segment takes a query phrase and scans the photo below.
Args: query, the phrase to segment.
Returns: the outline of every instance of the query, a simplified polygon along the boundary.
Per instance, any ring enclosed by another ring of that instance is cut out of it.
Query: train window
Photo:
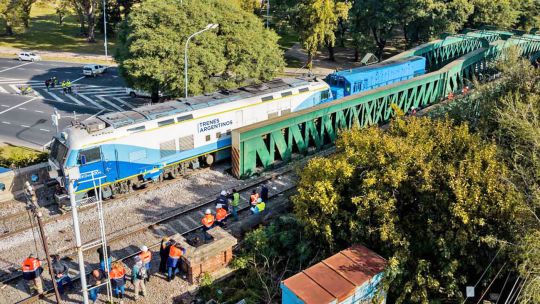
[[[329,90],[324,90],[326,91],[322,91],[321,94],[321,100],[325,100],[329,98],[330,97],[329,92]]]
[[[146,129],[145,126],[140,126],[138,127],[127,129],[128,132],[132,132],[134,133],[144,131]]]
[[[206,135],[206,140],[207,142],[211,140],[211,136],[210,135]]]
[[[266,96],[261,98],[262,101],[265,102],[263,101],[268,101],[273,99],[273,97],[271,94],[270,96]]]
[[[96,147],[80,151],[79,154],[78,160],[78,164],[86,164],[94,162],[101,160],[101,156],[100,147]]]
[[[173,124],[175,122],[174,119],[166,119],[168,120],[159,121],[158,123],[158,127],[161,127],[167,125]]]
[[[286,97],[292,95],[292,92],[290,91],[285,92],[281,93],[282,98],[283,97]]]
[[[189,136],[180,137],[179,140],[179,150],[181,151],[185,151],[190,150],[194,148],[194,144],[193,135],[189,135]]]
[[[167,141],[160,143],[160,157],[163,158],[173,155],[176,153],[176,147],[175,140],[170,140],[168,141]]]
[[[216,134],[216,138],[218,139],[222,137],[222,133],[221,132],[217,132]]]
[[[186,120],[193,119],[193,115],[191,114],[187,115],[177,117],[177,122],[185,121]]]
[[[309,90],[309,88],[307,87],[303,88],[300,88],[299,91],[301,93],[310,91]]]

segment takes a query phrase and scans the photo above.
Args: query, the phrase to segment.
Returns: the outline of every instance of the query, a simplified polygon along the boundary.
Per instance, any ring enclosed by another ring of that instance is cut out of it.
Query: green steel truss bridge
[[[389,59],[405,58],[412,56],[424,56],[427,60],[427,74],[415,78],[346,97],[342,99],[237,129],[232,131],[232,173],[239,178],[245,178],[261,171],[287,162],[296,157],[301,157],[333,145],[340,129],[348,129],[355,125],[362,127],[388,122],[394,114],[392,104],[397,105],[404,113],[413,107],[422,108],[445,100],[450,92],[459,92],[469,82],[489,68],[489,64],[501,56],[511,47],[515,47],[523,57],[538,61],[540,57],[540,35],[491,30],[470,30],[461,35],[447,35],[438,40],[427,43],[399,54]]]

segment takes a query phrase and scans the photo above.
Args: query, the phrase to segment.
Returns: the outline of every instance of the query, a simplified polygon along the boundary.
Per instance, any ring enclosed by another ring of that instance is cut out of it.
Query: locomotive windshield
[[[51,146],[50,158],[55,160],[59,166],[62,166],[65,159],[68,151],[68,147],[62,143],[61,143],[59,139],[55,138]]]

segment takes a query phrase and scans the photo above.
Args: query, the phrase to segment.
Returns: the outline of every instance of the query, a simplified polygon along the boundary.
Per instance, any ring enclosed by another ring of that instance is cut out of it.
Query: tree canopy
[[[189,90],[190,94],[197,94],[212,91],[218,88],[232,88],[251,81],[260,81],[272,79],[284,66],[282,52],[277,44],[278,37],[273,31],[265,29],[261,20],[251,13],[244,11],[238,4],[225,0],[212,1],[208,0],[195,1],[182,6],[179,1],[170,1],[148,0],[133,8],[128,18],[122,25],[119,36],[118,49],[115,58],[119,62],[120,70],[130,84],[152,92],[155,97],[160,90],[176,96],[180,96],[184,88],[184,47],[188,36],[204,28],[209,24],[220,24],[217,29],[204,32],[191,40],[188,50],[189,59],[188,68]]]
[[[316,158],[303,168],[298,183],[298,194],[293,197],[295,213],[310,231],[335,250],[359,242],[390,259],[385,281],[389,286],[389,302],[408,303],[427,303],[431,299],[461,299],[464,283],[476,280],[496,251],[499,243],[494,240],[513,240],[523,208],[519,195],[508,181],[509,171],[498,156],[496,145],[482,141],[480,137],[471,133],[466,125],[454,126],[451,121],[416,118],[405,120],[399,118],[392,122],[387,132],[375,127],[345,131],[337,142],[337,154],[329,158]]]

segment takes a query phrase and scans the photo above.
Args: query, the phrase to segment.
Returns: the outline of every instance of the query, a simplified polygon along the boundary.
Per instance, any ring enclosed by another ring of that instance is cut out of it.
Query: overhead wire
[[[499,294],[499,296],[495,304],[498,304],[500,300],[507,283],[508,283],[509,277],[510,279],[511,272],[509,272],[505,281],[503,285]]]
[[[477,304],[481,304],[480,303],[484,297],[491,287],[494,282],[497,278],[503,269],[506,267],[507,263],[506,261],[501,268],[499,270],[484,292],[478,301]]]
[[[475,290],[477,286],[481,281],[482,279],[489,269],[497,257],[504,246],[501,246],[494,257],[492,259],[480,277],[474,286]],[[463,304],[467,302],[468,297],[466,297],[462,303]]]

